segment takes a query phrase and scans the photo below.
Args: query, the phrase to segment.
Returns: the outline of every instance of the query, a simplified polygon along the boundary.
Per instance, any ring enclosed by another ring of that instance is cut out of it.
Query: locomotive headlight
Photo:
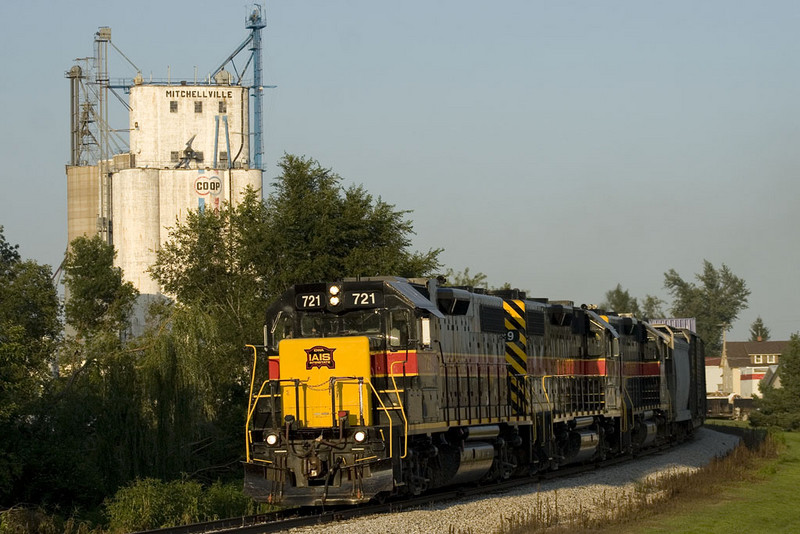
[[[359,430],[354,433],[354,438],[356,442],[360,443],[364,442],[367,436],[366,432],[362,430]]]
[[[335,307],[339,305],[341,301],[341,286],[334,284],[328,287],[328,292],[329,296],[328,299],[329,305]]]
[[[265,441],[270,446],[274,446],[278,443],[279,437],[277,434],[273,433],[269,434],[268,434]]]

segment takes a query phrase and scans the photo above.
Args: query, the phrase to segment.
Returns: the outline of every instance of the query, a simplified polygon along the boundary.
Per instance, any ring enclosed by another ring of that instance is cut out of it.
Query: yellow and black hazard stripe
[[[523,300],[504,300],[505,322],[506,333],[505,352],[509,398],[513,414],[522,415],[526,413],[525,375],[527,374],[527,343],[525,305]]]

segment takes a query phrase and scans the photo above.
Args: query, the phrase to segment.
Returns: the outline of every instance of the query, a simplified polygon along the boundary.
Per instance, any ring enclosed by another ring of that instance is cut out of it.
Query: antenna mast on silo
[[[266,22],[262,14],[262,7],[255,3],[253,9],[246,19],[246,28],[250,30],[250,34],[224,62],[211,74],[212,79],[230,62],[237,75],[240,83],[244,72],[252,61],[253,67],[253,84],[251,88],[253,99],[253,122],[252,126],[253,138],[253,145],[251,149],[253,167],[263,170],[263,126],[262,111],[263,89],[268,88],[274,88],[274,85],[263,86],[262,75],[261,30],[266,27]],[[238,71],[233,63],[233,59],[248,46],[251,54],[241,74]]]

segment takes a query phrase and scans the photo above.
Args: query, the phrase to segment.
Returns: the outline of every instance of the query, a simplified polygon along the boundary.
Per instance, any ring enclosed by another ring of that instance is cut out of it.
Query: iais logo
[[[326,367],[330,369],[335,369],[335,362],[333,358],[333,354],[336,349],[334,348],[329,348],[322,346],[316,346],[309,349],[304,349],[307,354],[307,359],[306,368],[309,370],[315,367],[319,368]]]

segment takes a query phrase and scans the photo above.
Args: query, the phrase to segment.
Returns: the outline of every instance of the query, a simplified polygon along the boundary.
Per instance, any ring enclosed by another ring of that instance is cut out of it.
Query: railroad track
[[[419,497],[407,498],[378,503],[355,506],[329,507],[307,507],[283,510],[275,512],[213,521],[139,532],[133,534],[198,534],[209,533],[264,534],[284,531],[294,528],[322,525],[369,515],[393,513],[466,497],[499,493],[528,484],[581,474],[630,461],[635,458],[659,454],[675,445],[662,445],[639,452],[635,455],[625,455],[594,463],[567,467],[534,475],[529,477],[520,477],[489,485],[475,485],[432,492]]]

